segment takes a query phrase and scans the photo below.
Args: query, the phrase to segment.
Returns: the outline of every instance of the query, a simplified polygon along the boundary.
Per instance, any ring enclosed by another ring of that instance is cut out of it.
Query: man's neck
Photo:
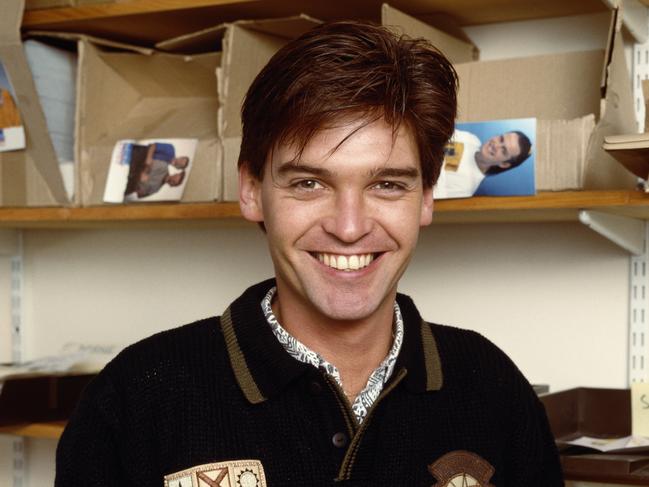
[[[489,170],[491,166],[490,164],[485,162],[480,156],[480,152],[478,150],[475,154],[474,158],[477,166],[480,171],[484,174],[486,174],[488,170]]]
[[[282,300],[281,290],[279,290],[272,304],[273,312],[282,326],[294,337],[310,349],[315,351],[339,370],[345,392],[351,400],[363,389],[372,373],[386,357],[391,347],[393,340],[394,300],[383,303],[378,310],[366,319],[349,321],[331,319],[288,299]]]

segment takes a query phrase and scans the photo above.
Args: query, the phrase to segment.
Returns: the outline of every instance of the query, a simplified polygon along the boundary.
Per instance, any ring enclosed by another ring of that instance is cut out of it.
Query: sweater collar
[[[271,279],[250,287],[228,307],[221,317],[221,327],[223,332],[230,361],[238,383],[248,401],[254,404],[262,402],[280,392],[292,382],[313,368],[292,358],[274,336],[264,317],[260,304],[268,290],[275,285],[275,280]],[[404,320],[404,338],[401,351],[395,367],[395,374],[403,367],[408,373],[403,381],[411,392],[422,392],[438,390],[442,387],[442,368],[433,332],[430,325],[423,322],[412,300],[407,296],[398,294],[397,298]]]

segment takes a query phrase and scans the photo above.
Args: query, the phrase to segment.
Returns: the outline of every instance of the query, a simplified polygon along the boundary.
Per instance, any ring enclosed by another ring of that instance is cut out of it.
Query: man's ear
[[[433,199],[433,188],[431,187],[425,188],[423,190],[421,211],[420,222],[420,226],[426,226],[432,223],[433,208],[434,204]]]
[[[252,174],[247,163],[242,163],[239,169],[239,203],[242,216],[247,220],[254,222],[264,222],[261,192],[262,182]]]

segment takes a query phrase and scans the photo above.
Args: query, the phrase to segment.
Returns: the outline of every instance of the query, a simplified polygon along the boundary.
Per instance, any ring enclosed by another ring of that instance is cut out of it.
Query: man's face
[[[338,127],[318,132],[308,143],[299,161],[295,161],[296,149],[291,146],[278,146],[267,161],[263,181],[255,180],[244,167],[241,174],[241,205],[243,215],[250,220],[264,222],[276,276],[280,305],[297,307],[311,316],[337,320],[356,320],[369,319],[392,308],[398,281],[405,270],[415,247],[420,226],[430,224],[432,217],[432,189],[423,189],[417,145],[410,131],[403,125],[394,138],[392,127],[380,120],[358,129],[363,120],[351,120],[340,123]]]
[[[480,150],[480,157],[484,163],[494,166],[498,166],[506,168],[510,166],[508,161],[520,155],[521,149],[519,143],[519,138],[518,134],[512,132],[509,132],[493,137],[483,144]]]
[[[183,157],[179,157],[172,159],[171,164],[175,167],[179,169],[183,169],[186,168],[189,162],[189,158],[184,156]]]

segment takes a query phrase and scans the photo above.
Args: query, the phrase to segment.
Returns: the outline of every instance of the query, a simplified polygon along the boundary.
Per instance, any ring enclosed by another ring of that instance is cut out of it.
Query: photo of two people
[[[535,162],[534,149],[536,142],[536,118],[466,123],[457,123],[452,139],[445,148],[445,157],[443,167],[434,194],[436,199],[455,198],[463,198],[480,195],[503,196],[535,195]]]
[[[189,174],[197,143],[195,139],[153,139],[140,141],[128,140],[118,141],[113,151],[104,197],[105,202],[174,201],[180,200]]]

